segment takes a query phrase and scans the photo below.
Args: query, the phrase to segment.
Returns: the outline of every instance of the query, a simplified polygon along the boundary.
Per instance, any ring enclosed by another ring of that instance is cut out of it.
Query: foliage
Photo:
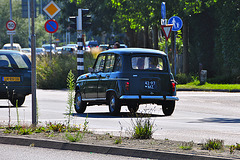
[[[192,149],[194,142],[193,141],[191,142],[186,142],[182,143],[180,147],[179,148],[183,150],[192,150]]]
[[[154,123],[151,121],[150,117],[143,117],[143,116],[138,118],[134,121],[132,120],[133,131],[132,136],[133,138],[138,139],[148,139],[152,138],[153,131],[153,127]]]
[[[240,84],[215,84],[205,83],[204,85],[200,85],[200,81],[194,81],[196,82],[191,82],[184,85],[177,85],[177,89],[196,89],[211,90],[224,90],[229,91],[240,90]]]
[[[191,76],[183,73],[180,73],[175,76],[175,80],[176,80],[178,84],[185,84],[191,82],[192,78]]]
[[[66,132],[65,136],[67,140],[69,140],[71,142],[77,142],[83,139],[83,138],[85,134],[84,132],[82,133],[79,131],[73,134],[73,135],[70,133]]]
[[[69,71],[72,70],[75,75],[77,75],[77,64],[76,55],[66,54],[62,55],[54,54],[53,56],[52,54],[52,59],[51,61],[48,55],[38,56],[36,60],[37,68],[36,66],[37,76],[37,84],[38,88],[47,89],[58,89],[67,88],[66,82],[67,76]]]
[[[12,18],[16,23],[16,33],[13,37],[14,44],[15,43],[19,43],[24,48],[28,46],[28,39],[27,37],[29,36],[28,29],[28,19],[26,18],[22,18],[22,7],[18,7],[21,6],[21,1],[17,0],[12,0]],[[1,47],[6,43],[10,43],[9,38],[6,33],[6,29],[5,25],[8,20],[9,20],[10,12],[10,8],[9,1],[1,1],[0,10],[1,19],[0,20],[0,24],[2,24],[2,27],[0,27],[0,38],[1,36],[0,47]],[[35,20],[35,28],[36,40],[36,44],[37,46],[41,46],[43,40],[48,38],[48,34],[43,27],[45,22],[44,18],[42,15],[38,15],[36,19]]]
[[[205,150],[218,150],[223,149],[224,143],[224,141],[223,140],[215,139],[208,139],[206,143],[202,145],[202,149]]]
[[[75,81],[74,83],[75,79],[74,74],[73,75],[72,70],[70,70],[67,77],[67,81],[68,95],[68,99],[67,114],[67,125],[69,126],[71,118],[73,105],[74,103],[74,97]]]

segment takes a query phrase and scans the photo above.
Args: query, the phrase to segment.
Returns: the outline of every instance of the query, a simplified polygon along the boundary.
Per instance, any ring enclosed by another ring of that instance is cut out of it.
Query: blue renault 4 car
[[[16,106],[17,101],[18,99],[18,106],[21,106],[24,102],[25,100],[25,96],[30,94],[31,92],[31,63],[27,56],[23,54],[22,55],[19,51],[7,50],[0,50],[0,99],[9,99],[12,104],[12,105]]]
[[[176,96],[176,83],[170,69],[168,57],[165,53],[157,50],[136,48],[126,48],[122,49],[113,49],[105,51],[99,54],[93,67],[89,69],[90,73],[84,74],[78,77],[76,82],[75,109],[77,113],[83,113],[88,105],[108,104],[110,114],[115,115],[120,114],[121,106],[126,105],[130,112],[134,113],[139,109],[139,105],[149,103],[157,104],[162,106],[163,114],[169,116],[174,112],[175,106],[175,101],[179,100]]]

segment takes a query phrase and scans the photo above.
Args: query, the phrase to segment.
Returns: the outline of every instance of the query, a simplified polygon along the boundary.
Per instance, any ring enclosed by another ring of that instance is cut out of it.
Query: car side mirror
[[[93,72],[93,68],[91,67],[89,67],[88,70],[88,72],[92,73]]]

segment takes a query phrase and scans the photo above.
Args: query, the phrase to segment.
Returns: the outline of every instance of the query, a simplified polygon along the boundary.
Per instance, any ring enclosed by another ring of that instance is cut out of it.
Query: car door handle
[[[111,77],[109,76],[111,75],[106,75],[107,78]]]

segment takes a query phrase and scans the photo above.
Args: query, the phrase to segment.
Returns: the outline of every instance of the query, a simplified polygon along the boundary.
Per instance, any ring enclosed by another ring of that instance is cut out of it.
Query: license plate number
[[[155,89],[156,83],[155,81],[145,81],[145,83],[144,87],[147,89]]]
[[[20,82],[20,77],[2,77],[2,81],[13,82]]]

